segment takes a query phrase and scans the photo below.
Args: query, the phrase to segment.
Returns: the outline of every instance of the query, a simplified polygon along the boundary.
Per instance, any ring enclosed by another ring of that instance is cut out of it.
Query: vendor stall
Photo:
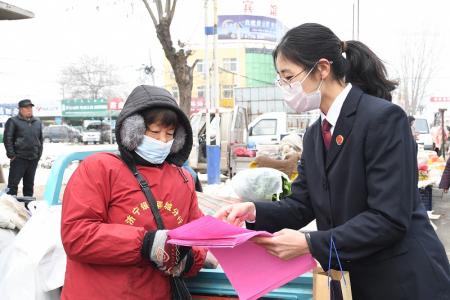
[[[432,188],[438,186],[445,166],[445,162],[442,157],[438,157],[435,151],[430,151],[419,149],[418,154],[418,162],[419,176],[418,185],[421,199],[427,211],[432,211]]]

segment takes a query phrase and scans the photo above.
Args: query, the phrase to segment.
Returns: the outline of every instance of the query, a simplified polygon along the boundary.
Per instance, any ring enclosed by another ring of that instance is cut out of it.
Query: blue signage
[[[281,38],[283,34],[283,27],[281,22],[274,18],[261,16],[245,15],[220,15],[218,18],[218,39],[226,39],[237,40],[241,39],[254,40],[263,40],[275,42]]]
[[[17,115],[18,113],[19,112],[17,103],[13,104],[0,104],[0,115],[4,115],[11,116]]]

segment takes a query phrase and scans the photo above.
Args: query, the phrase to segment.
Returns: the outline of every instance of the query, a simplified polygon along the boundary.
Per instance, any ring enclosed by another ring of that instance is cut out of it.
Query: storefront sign
[[[17,115],[19,110],[18,109],[18,104],[16,103],[12,104],[0,104],[0,115],[12,116]]]
[[[107,99],[102,98],[100,99],[62,99],[62,117],[108,117],[108,104]]]
[[[118,111],[122,110],[124,105],[125,101],[124,99],[119,97],[114,97],[116,98],[109,98],[108,101],[108,109],[110,110],[114,110]]]

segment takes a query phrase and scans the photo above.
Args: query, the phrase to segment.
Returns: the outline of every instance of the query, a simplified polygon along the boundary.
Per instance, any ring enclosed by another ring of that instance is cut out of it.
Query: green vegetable
[[[282,184],[282,192],[279,194],[273,194],[272,199],[272,201],[276,201],[280,200],[280,199],[288,196],[291,195],[292,191],[291,190],[291,186],[292,184],[290,180],[284,176],[281,176]]]

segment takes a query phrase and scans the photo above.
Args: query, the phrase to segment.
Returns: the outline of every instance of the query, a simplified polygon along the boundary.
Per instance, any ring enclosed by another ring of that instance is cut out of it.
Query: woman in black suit
[[[290,259],[310,252],[326,271],[328,267],[331,240],[333,240],[343,268],[350,273],[353,298],[365,300],[376,299],[450,299],[450,267],[444,248],[433,229],[423,206],[419,199],[417,161],[414,142],[406,115],[401,108],[391,103],[391,94],[397,83],[387,80],[385,67],[377,56],[366,46],[358,41],[343,42],[328,28],[318,24],[302,24],[288,31],[274,51],[273,56],[279,78],[278,82],[284,93],[287,104],[298,112],[321,108],[321,116],[306,132],[304,138],[304,150],[298,168],[298,177],[292,186],[292,195],[278,202],[245,202],[223,208],[216,216],[234,224],[240,224],[245,221],[250,228],[275,232],[275,236],[270,238],[257,238],[256,242],[263,246],[271,253],[283,259]],[[315,218],[319,230],[306,234],[297,231]],[[332,252],[331,268],[339,269],[336,253]]]

